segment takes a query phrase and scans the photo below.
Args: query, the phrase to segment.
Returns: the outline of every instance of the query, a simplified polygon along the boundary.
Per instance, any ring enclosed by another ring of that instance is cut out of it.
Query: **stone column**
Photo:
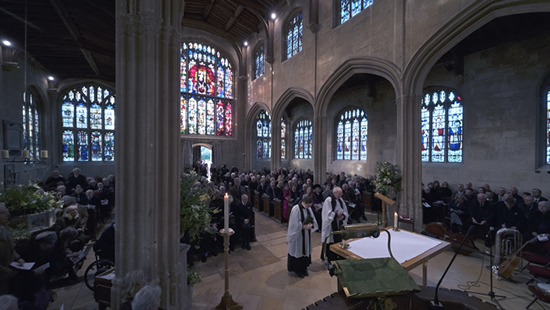
[[[326,116],[321,116],[315,115],[313,122],[313,136],[312,140],[313,146],[313,155],[312,153],[314,167],[313,171],[314,175],[314,183],[319,184],[323,184],[325,180],[326,166],[326,162],[330,154],[327,154],[327,149],[331,149],[327,143],[327,130],[326,120]]]
[[[421,96],[403,96],[396,100],[397,108],[397,164],[401,170],[403,178],[402,183],[403,192],[401,194],[399,213],[403,215],[407,215],[414,218],[415,223],[415,227],[418,232],[422,230],[423,216],[421,201],[421,182],[422,176],[421,153],[421,135],[420,104]]]
[[[277,170],[281,165],[281,128],[280,119],[281,119],[280,115],[276,116],[272,114],[271,125],[271,131],[272,129],[271,136],[271,170]]]
[[[179,236],[179,173],[181,165],[180,156],[179,117],[179,54],[181,21],[183,14],[183,1],[173,0],[117,0],[116,42],[117,100],[116,138],[117,144],[116,175],[117,179],[116,198],[116,275],[112,292],[112,309],[118,309],[122,279],[131,270],[143,270],[148,281],[160,285],[162,292],[161,307],[165,309],[183,309],[182,301],[187,291],[186,274],[185,253],[180,253]]]
[[[191,168],[193,165],[193,149],[192,144],[190,140],[183,140],[182,143],[182,165],[184,170],[187,167]]]

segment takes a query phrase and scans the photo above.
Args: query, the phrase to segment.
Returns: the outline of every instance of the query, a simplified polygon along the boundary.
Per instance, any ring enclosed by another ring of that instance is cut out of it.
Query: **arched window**
[[[286,158],[287,154],[287,138],[286,140],[287,131],[286,126],[287,128],[286,120],[283,116],[281,119],[281,158],[284,159]]]
[[[180,52],[180,71],[181,75],[180,86],[181,95],[180,100],[181,113],[180,128],[180,134],[228,136],[232,136],[233,82],[234,73],[231,64],[228,59],[218,51],[210,46],[199,43],[183,43]]]
[[[367,114],[363,110],[356,108],[349,108],[341,113],[337,120],[336,135],[337,144],[336,151],[336,160],[367,160],[367,146],[368,124]]]
[[[23,149],[29,151],[31,161],[39,158],[40,146],[40,138],[39,136],[40,124],[36,98],[30,91],[26,91],[23,96],[22,112],[23,122]]]
[[[296,128],[294,134],[294,140],[295,142],[294,147],[295,151],[294,158],[301,159],[312,159],[312,125],[311,121],[306,119],[302,119],[296,124]]]
[[[344,23],[365,9],[373,4],[373,0],[340,0],[340,24]]]
[[[546,160],[546,164],[550,164],[550,87],[547,91],[546,96],[546,105],[545,103],[546,111]]]
[[[114,141],[115,119],[115,96],[112,90],[104,87],[93,85],[87,86],[79,86],[68,91],[63,95],[62,114],[63,125],[62,140],[62,147],[63,161],[78,161],[82,162],[87,161],[114,161],[115,139]]]
[[[267,159],[271,158],[271,118],[268,112],[264,110],[261,110],[257,117],[256,127],[257,131],[257,140],[256,144],[257,152],[257,159]]]
[[[264,75],[265,69],[264,62],[265,58],[264,51],[264,45],[262,44],[258,46],[257,46],[254,53],[254,79],[256,79]]]
[[[285,41],[286,51],[286,59],[290,58],[295,55],[302,50],[302,44],[303,24],[302,13],[298,12],[294,17],[289,20],[285,29],[286,37]]]
[[[461,97],[452,91],[440,89],[425,92],[421,105],[421,132],[422,150],[421,154],[423,162],[441,162],[458,163],[462,162],[463,118],[463,106],[461,102]]]

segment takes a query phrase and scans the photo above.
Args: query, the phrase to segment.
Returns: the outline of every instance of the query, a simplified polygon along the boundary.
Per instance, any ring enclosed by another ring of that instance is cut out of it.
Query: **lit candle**
[[[229,231],[229,198],[227,193],[225,193],[224,200],[224,233],[228,233]]]
[[[393,229],[396,230],[398,230],[398,213],[396,212],[394,212],[394,225]]]
[[[2,158],[5,159],[9,159],[9,151],[7,150],[2,150]]]
[[[29,150],[22,150],[21,153],[21,158],[25,159],[29,159],[30,158],[30,154]]]
[[[47,159],[48,157],[48,151],[46,150],[41,150],[40,153],[42,155],[40,155],[42,159]]]

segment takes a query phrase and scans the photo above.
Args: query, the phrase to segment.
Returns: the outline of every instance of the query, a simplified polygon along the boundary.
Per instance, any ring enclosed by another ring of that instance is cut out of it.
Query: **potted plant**
[[[208,212],[208,205],[210,201],[210,197],[205,188],[203,188],[200,182],[200,177],[193,170],[188,174],[183,174],[180,181],[180,234],[185,235],[185,239],[194,244],[198,244],[200,240],[200,236],[210,222],[210,216]]]

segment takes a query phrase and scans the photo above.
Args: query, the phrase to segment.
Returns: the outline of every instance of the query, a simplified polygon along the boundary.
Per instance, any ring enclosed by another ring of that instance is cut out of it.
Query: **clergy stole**
[[[305,244],[305,236],[307,232],[309,243],[311,246],[311,229],[306,232],[307,231],[302,228],[301,232],[302,234],[302,255],[306,255]],[[309,213],[308,209],[304,208],[300,202],[299,206],[300,210],[301,220],[302,226],[305,221],[304,210],[308,213],[308,216],[312,216]]]

